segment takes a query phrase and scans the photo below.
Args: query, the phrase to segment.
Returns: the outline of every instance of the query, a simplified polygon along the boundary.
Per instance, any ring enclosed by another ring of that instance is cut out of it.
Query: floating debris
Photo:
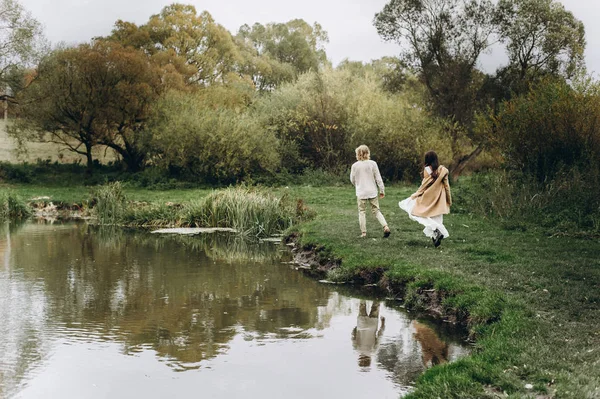
[[[260,239],[260,242],[266,242],[279,243],[283,240],[282,239],[281,237],[268,237],[270,238],[266,238]]]
[[[190,235],[209,234],[217,232],[232,232],[236,233],[237,230],[230,228],[220,228],[217,227],[213,228],[169,228],[152,231],[152,233],[161,234],[169,234]]]

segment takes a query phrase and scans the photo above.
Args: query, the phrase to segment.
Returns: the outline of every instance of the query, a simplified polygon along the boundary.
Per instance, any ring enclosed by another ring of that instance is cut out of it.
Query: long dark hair
[[[431,167],[432,171],[431,177],[432,176],[434,180],[436,180],[438,176],[438,171],[439,163],[437,154],[433,151],[428,151],[425,155],[424,164],[425,168],[427,166]]]

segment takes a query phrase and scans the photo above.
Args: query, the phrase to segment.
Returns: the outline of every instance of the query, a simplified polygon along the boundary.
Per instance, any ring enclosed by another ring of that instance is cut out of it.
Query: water
[[[51,224],[32,222],[0,229],[0,398],[157,398],[190,396],[209,398],[397,398],[408,391],[417,377],[429,366],[461,357],[468,352],[458,339],[427,322],[414,319],[397,306],[382,301],[358,298],[338,287],[320,284],[284,263],[288,255],[275,244],[249,244],[233,236],[179,237],[158,237],[145,232],[93,228],[83,223]]]

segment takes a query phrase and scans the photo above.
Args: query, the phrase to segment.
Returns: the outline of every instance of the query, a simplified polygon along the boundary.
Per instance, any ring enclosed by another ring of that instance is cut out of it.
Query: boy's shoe
[[[434,231],[435,237],[433,243],[434,241],[434,245],[437,249],[441,243],[441,241],[444,237],[442,233],[437,229],[435,230]]]
[[[383,236],[384,238],[388,238],[390,236],[391,232],[389,229],[388,230],[384,230],[384,234]]]

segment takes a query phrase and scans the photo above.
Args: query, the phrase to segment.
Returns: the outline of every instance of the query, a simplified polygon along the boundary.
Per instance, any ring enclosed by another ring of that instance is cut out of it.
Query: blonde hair
[[[361,161],[364,160],[369,160],[370,158],[370,152],[369,148],[365,145],[361,145],[355,149],[356,156],[357,160]]]

